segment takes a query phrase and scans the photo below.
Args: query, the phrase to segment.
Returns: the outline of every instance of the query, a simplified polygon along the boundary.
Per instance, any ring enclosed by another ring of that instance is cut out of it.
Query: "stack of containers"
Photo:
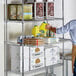
[[[24,46],[24,72],[28,71],[33,70],[44,67],[44,66],[48,66],[60,63],[61,59],[60,61],[59,48],[55,46],[44,48],[44,46],[33,46],[27,47],[29,46]],[[16,72],[22,72],[22,46],[17,46],[19,45],[16,46],[12,45],[11,47],[10,45],[11,57],[11,71]]]
[[[11,71],[14,72],[22,72],[22,51],[24,51],[24,72],[31,70],[37,69],[45,66],[43,65],[45,64],[44,61],[44,46],[33,46],[27,47],[29,46],[24,46],[24,50],[22,50],[22,46],[17,46],[19,45],[16,46],[12,45],[8,48],[10,48],[11,54]]]
[[[38,46],[32,46],[34,47],[30,47],[30,70],[38,69],[39,68],[44,67],[44,46],[40,46],[36,47]]]

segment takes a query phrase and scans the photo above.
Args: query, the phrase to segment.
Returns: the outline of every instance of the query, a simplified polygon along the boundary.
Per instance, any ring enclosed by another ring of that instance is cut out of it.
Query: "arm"
[[[69,31],[74,27],[72,25],[71,27],[71,22],[73,21],[68,22],[66,25],[65,25],[59,28],[57,28],[50,26],[45,27],[55,33],[59,34],[63,34]]]
[[[63,34],[67,32],[71,29],[70,22],[67,23],[67,24],[62,27],[56,29],[56,33],[59,34]]]
[[[76,45],[73,45],[72,50],[72,73],[74,69],[74,65],[76,54]]]
[[[69,22],[65,25],[59,28],[57,28],[53,27],[48,24],[46,27],[46,29],[47,29],[55,33],[59,34],[63,34],[69,31],[74,29],[75,27],[76,29],[76,20],[73,20]]]

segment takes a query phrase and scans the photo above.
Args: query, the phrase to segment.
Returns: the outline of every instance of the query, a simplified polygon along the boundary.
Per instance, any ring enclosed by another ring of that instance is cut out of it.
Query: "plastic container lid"
[[[47,0],[47,2],[53,2],[55,0]]]
[[[36,2],[43,2],[43,0],[36,0]]]

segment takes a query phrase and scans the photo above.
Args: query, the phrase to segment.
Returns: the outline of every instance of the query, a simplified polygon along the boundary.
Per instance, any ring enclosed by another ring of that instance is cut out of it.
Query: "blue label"
[[[24,15],[32,15],[32,13],[24,13]]]

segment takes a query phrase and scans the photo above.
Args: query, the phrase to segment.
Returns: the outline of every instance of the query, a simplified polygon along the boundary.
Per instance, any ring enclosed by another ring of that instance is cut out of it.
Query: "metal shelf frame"
[[[63,18],[51,18],[53,19],[49,19],[37,20],[34,19],[30,20],[24,20],[24,24],[26,22],[31,22],[34,21],[32,22],[36,21],[38,22],[39,21],[45,21],[49,20],[47,21],[59,20],[63,20]],[[22,20],[7,20],[7,22],[13,22],[18,23],[22,23]]]
[[[16,22],[16,23],[22,23],[22,38],[24,36],[24,23],[28,22],[28,21],[43,21],[46,20],[47,22],[51,20],[62,20],[62,24],[64,26],[64,0],[62,0],[62,18],[53,18],[53,19],[35,20],[33,19],[33,20],[27,20],[26,21],[23,19],[23,13],[22,13],[22,20],[21,21],[15,20],[12,21],[12,20],[7,20],[7,6],[8,4],[7,4],[7,0],[5,0],[4,9],[6,11],[4,12],[4,16],[5,18],[4,18],[4,29],[6,30],[4,31],[4,36],[5,36],[4,43],[5,44],[5,47],[4,50],[6,51],[4,53],[5,54],[4,60],[5,60],[5,63],[4,66],[5,66],[5,70],[4,71],[5,71],[5,76],[8,76],[7,72],[8,73],[8,70],[7,70],[7,64],[9,63],[7,62],[7,44],[9,43],[7,42],[7,24],[8,22]],[[25,73],[24,73],[24,44],[22,44],[22,49],[23,51],[22,51],[22,73],[21,73],[21,76],[26,76],[24,75]],[[64,76],[64,60],[66,59],[64,58],[64,42],[63,42],[63,47],[62,48],[63,48],[63,57],[62,57],[62,60],[63,61],[61,65],[63,66],[63,68],[62,68],[62,76]],[[24,6],[24,0],[22,0],[22,11],[23,11],[23,6]],[[47,70],[49,70],[45,67],[46,70],[46,76],[47,76],[47,74],[48,73]],[[63,34],[63,39],[64,39],[64,34]],[[52,66],[52,69],[53,69],[54,65]],[[29,2],[26,2],[26,3],[29,3]],[[24,40],[22,40],[22,43]],[[51,67],[51,66],[48,66],[48,67]],[[23,39],[23,38],[22,39]],[[66,75],[67,75],[67,74]]]

